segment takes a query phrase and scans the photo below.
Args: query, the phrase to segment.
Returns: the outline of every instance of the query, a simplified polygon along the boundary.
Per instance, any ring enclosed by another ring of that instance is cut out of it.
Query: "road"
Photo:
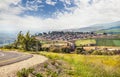
[[[32,55],[24,54],[16,52],[6,52],[0,51],[0,67],[3,66],[11,64],[22,61],[28,59],[32,57]]]

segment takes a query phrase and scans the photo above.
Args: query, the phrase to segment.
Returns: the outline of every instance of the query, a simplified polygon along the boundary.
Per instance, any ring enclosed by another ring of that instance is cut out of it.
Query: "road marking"
[[[0,57],[2,56],[6,56],[5,55],[4,53],[0,53]]]

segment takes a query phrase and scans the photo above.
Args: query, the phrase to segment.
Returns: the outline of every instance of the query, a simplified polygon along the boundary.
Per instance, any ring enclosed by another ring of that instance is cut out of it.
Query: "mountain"
[[[6,33],[0,32],[0,46],[4,45],[2,44],[7,44],[11,43],[15,40],[16,36],[12,34],[8,33]]]
[[[64,31],[67,31],[80,32],[105,32],[110,33],[114,32],[112,33],[116,32],[120,33],[120,21],[115,22],[102,24],[91,25],[91,26],[82,28],[74,29],[70,29]]]
[[[120,26],[116,27],[110,28],[109,29],[105,29],[97,31],[95,32],[100,33],[105,33],[116,34],[120,34]]]

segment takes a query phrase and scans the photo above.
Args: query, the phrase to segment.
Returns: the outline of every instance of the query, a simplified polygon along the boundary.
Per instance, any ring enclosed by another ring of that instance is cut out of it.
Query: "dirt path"
[[[33,55],[33,57],[27,60],[26,60],[19,62],[13,64],[0,67],[0,77],[17,77],[15,75],[17,71],[22,69],[23,68],[28,68],[41,63],[46,62],[44,61],[49,60],[45,57],[40,55]]]

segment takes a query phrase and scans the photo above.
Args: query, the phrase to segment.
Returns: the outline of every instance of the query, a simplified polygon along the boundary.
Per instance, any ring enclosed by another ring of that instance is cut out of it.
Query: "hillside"
[[[15,35],[7,33],[0,33],[0,47],[4,42],[5,44],[13,42],[15,39]]]
[[[104,33],[102,32],[113,34],[120,34],[120,26],[118,26],[118,27],[106,29],[100,30],[95,32],[100,33]]]
[[[65,31],[81,32],[110,32],[108,33],[113,32],[119,33],[120,31],[120,21],[116,21],[118,22],[107,23],[103,24],[99,24],[91,25],[88,27],[81,28],[75,29],[69,29]]]

